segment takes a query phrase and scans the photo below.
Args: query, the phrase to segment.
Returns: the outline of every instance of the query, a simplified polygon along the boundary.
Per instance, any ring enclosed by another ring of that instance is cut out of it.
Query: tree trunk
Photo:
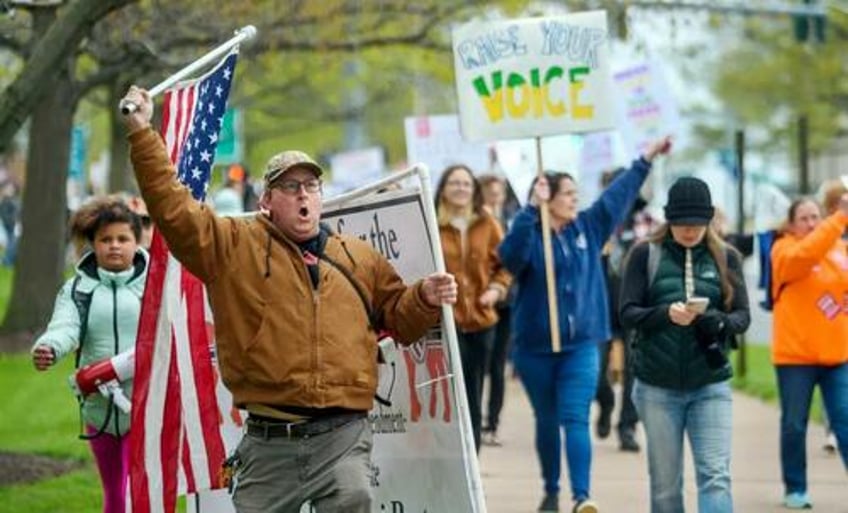
[[[22,233],[18,251],[11,297],[2,329],[2,333],[15,333],[23,331],[34,331],[44,326],[52,310],[56,294],[62,282],[65,261],[67,205],[66,188],[73,117],[77,101],[70,75],[71,63],[67,60],[47,86],[48,93],[36,107],[32,116],[26,180],[21,213]],[[40,10],[35,12],[34,24],[46,23],[50,13]]]
[[[110,165],[108,183],[108,191],[113,193],[124,191],[136,192],[137,188],[132,173],[129,155],[129,143],[126,136],[126,129],[119,117],[118,104],[132,83],[125,80],[118,80],[110,88],[109,104],[111,108],[110,127],[111,146],[110,151]]]
[[[79,44],[97,22],[109,13],[137,0],[80,0],[71,4],[63,13],[62,19],[55,23],[50,23],[46,29],[34,31],[40,37],[21,72],[12,84],[8,86],[0,97],[0,154],[5,151],[15,134],[37,106],[39,101],[49,91],[48,87],[65,61],[76,53]],[[55,21],[56,9],[42,6],[32,9],[33,18],[49,16]]]

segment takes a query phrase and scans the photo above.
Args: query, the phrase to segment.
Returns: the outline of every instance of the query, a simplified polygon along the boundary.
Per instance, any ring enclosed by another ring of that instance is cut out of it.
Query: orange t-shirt
[[[771,254],[773,278],[772,283],[772,294],[774,298],[772,358],[774,364],[795,365],[836,365],[848,361],[848,247],[841,237],[848,225],[848,215],[836,212],[821,222],[813,232],[802,238],[787,234],[774,243]]]

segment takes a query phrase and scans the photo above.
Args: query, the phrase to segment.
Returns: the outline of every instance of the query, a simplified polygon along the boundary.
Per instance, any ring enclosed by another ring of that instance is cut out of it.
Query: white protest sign
[[[608,131],[583,135],[579,161],[580,177],[578,184],[581,203],[590,204],[601,194],[601,177],[604,171],[613,169],[615,160],[614,149],[613,133]]]
[[[330,163],[333,185],[337,190],[346,191],[370,183],[382,177],[386,169],[385,153],[382,147],[372,147],[362,149],[337,153],[331,156]]]
[[[613,76],[617,93],[614,97],[618,103],[619,129],[625,144],[625,153],[635,155],[643,154],[650,143],[666,135],[678,135],[680,130],[680,119],[677,105],[662,75],[662,68],[657,64],[642,63],[617,72]]]
[[[428,166],[431,172],[431,176],[434,182],[438,179],[442,171],[450,165],[461,164],[468,166],[476,174],[489,172],[491,166],[489,144],[465,141],[462,137],[459,126],[459,118],[454,114],[444,115],[406,117],[404,122],[407,156],[407,161],[411,163],[422,163]]]
[[[472,141],[532,137],[573,132],[585,132],[612,128],[615,122],[609,66],[609,51],[606,14],[603,10],[556,17],[519,19],[492,22],[475,21],[455,28],[452,33],[455,72],[462,131],[465,138]]]
[[[369,416],[374,434],[371,474],[374,513],[398,513],[452,511],[485,513],[485,504],[481,504],[482,484],[478,473],[473,472],[468,458],[476,458],[470,433],[463,448],[463,425],[471,423],[460,415],[457,393],[465,393],[457,388],[455,381],[460,362],[452,362],[447,339],[442,336],[442,328],[437,328],[408,348],[398,348],[393,359],[379,367],[379,383],[377,393],[388,405],[376,400]],[[386,257],[406,282],[410,283],[435,271],[434,248],[429,232],[424,202],[432,201],[417,190],[400,190],[370,196],[326,209],[322,220],[330,225],[333,231],[357,237],[369,243]],[[187,501],[189,513],[234,513],[230,495],[223,491],[201,493]],[[231,422],[229,411],[231,400],[218,396],[226,424]],[[238,442],[240,433],[227,430],[227,449],[231,450]],[[313,510],[306,503],[300,513],[308,513]]]
[[[498,141],[495,146],[496,155],[500,169],[507,178],[520,203],[525,204],[533,181],[536,176],[538,167],[536,141],[532,139],[515,139],[517,140]],[[541,140],[543,157],[544,170],[567,172],[579,181],[581,176],[577,167],[576,136],[566,135],[547,137]]]
[[[434,330],[414,345],[400,350],[396,361],[389,365],[381,365],[378,395],[392,403],[390,407],[376,401],[370,415],[374,432],[374,446],[372,462],[373,512],[479,511],[473,507],[472,490],[480,487],[479,476],[469,476],[464,462],[460,426],[462,420],[458,412],[453,370],[460,362],[450,362],[450,352],[440,330]],[[388,259],[407,284],[436,271],[423,202],[432,200],[415,191],[398,191],[369,197],[337,210],[326,212],[323,219],[337,232],[356,236],[370,243]]]

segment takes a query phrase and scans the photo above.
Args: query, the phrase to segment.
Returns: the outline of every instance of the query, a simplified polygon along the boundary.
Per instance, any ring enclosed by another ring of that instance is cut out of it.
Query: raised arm
[[[820,263],[843,233],[848,225],[848,205],[845,210],[838,210],[824,220],[810,233],[800,240],[787,236],[776,241],[772,251],[773,287],[778,288],[808,276],[814,266]]]
[[[671,138],[667,136],[656,141],[649,146],[643,155],[634,161],[629,169],[616,178],[602,193],[598,199],[586,210],[586,214],[590,221],[590,226],[596,226],[600,227],[597,240],[606,242],[617,226],[624,221],[632,206],[638,196],[639,190],[646,179],[656,157],[669,152],[671,145]]]
[[[147,92],[133,86],[124,98],[140,107],[136,111],[123,117],[128,130],[131,149],[131,158],[136,178],[152,219],[168,243],[170,249],[181,263],[204,282],[213,280],[217,269],[223,268],[235,236],[236,221],[217,217],[207,206],[194,199],[188,189],[176,179],[176,167],[171,163],[163,139],[151,128],[150,121],[152,116],[153,104]]]

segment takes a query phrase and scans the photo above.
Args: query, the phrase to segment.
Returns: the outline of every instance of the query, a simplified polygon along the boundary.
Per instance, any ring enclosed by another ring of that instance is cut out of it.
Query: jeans
[[[732,417],[732,397],[729,381],[710,384],[693,390],[675,390],[648,385],[637,379],[634,384],[633,399],[645,429],[650,481],[651,503],[651,513],[683,513],[683,461],[684,433],[688,435],[695,467],[698,492],[698,513],[733,513],[730,472]]]
[[[596,391],[599,370],[598,361],[598,350],[596,344],[586,344],[571,351],[559,353],[533,353],[517,351],[514,355],[514,364],[527,393],[535,414],[536,448],[542,469],[545,494],[558,495],[561,469],[562,428],[565,432],[565,454],[569,472],[573,500],[580,500],[590,497],[590,479],[592,451],[589,429],[590,406]]]
[[[482,417],[482,399],[483,383],[490,350],[492,346],[495,334],[495,326],[474,332],[458,332],[458,339],[467,400],[472,426],[476,449],[479,453],[481,439]]]
[[[832,430],[836,437],[844,466],[848,469],[848,363],[831,367],[815,365],[777,365],[776,369],[781,408],[781,424],[780,428],[782,473],[786,493],[807,492],[806,467],[806,433],[814,386],[819,385]]]
[[[494,432],[498,431],[500,413],[502,409],[505,392],[505,366],[510,346],[511,331],[510,318],[510,307],[498,308],[499,320],[495,327],[495,334],[488,364],[489,388],[489,397],[487,411],[487,430]]]
[[[290,439],[283,437],[265,439],[247,434],[244,435],[236,451],[240,462],[236,470],[233,502],[238,513],[280,513],[299,512],[304,501],[311,500],[313,511],[320,513],[371,513],[371,465],[372,433],[367,418],[349,423],[332,431],[308,438]]]

